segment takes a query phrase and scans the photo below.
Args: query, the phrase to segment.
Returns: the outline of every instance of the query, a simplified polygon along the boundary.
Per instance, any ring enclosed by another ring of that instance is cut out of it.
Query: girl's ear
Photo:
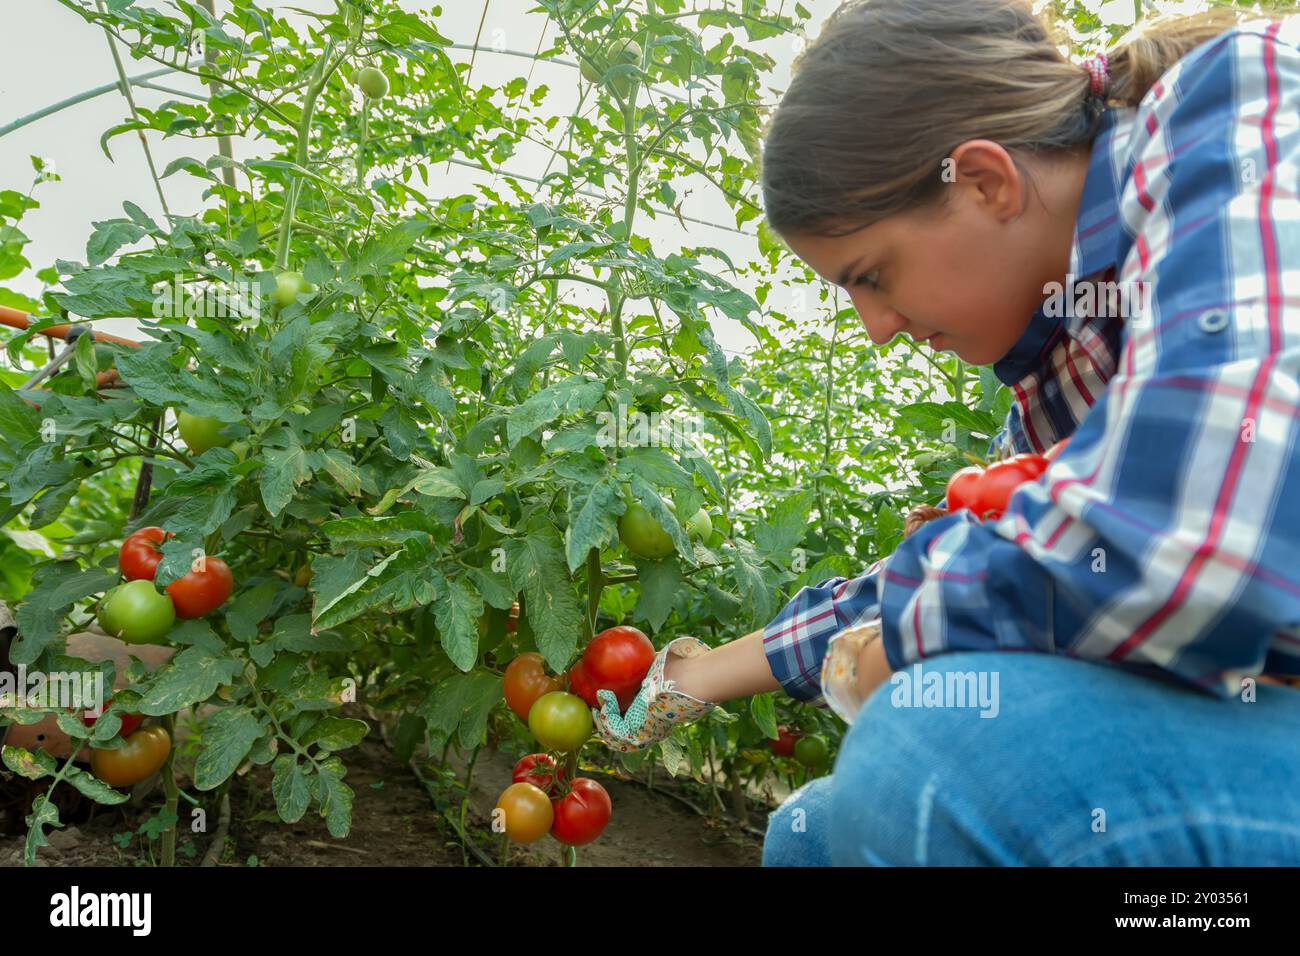
[[[998,143],[988,140],[971,140],[958,145],[951,154],[956,181],[946,188],[959,190],[959,194],[996,215],[1000,220],[1013,218],[1023,211],[1024,178],[1020,168],[1007,150]]]

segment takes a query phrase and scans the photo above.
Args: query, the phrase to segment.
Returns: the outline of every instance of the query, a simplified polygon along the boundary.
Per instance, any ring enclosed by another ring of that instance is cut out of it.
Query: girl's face
[[[955,181],[945,184],[944,200],[927,209],[894,215],[848,235],[835,237],[795,234],[784,237],[792,250],[826,280],[845,288],[873,342],[882,346],[901,332],[937,351],[951,351],[968,363],[988,366],[1004,356],[1024,333],[1035,310],[1046,297],[1045,284],[1065,281],[1078,206],[1088,165],[1087,151],[1052,160],[1020,158],[1021,164],[1032,168],[1032,183],[1006,150],[992,141],[974,140],[960,145],[951,155]]]

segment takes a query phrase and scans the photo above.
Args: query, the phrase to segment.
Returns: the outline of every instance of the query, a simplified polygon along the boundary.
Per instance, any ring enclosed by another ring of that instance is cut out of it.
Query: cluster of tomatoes
[[[769,739],[769,748],[774,755],[793,759],[811,770],[822,770],[829,762],[829,746],[825,738],[819,734],[805,735],[785,724],[778,726],[778,737]]]
[[[547,750],[575,757],[594,730],[590,709],[601,707],[597,691],[604,688],[614,693],[623,711],[630,705],[656,656],[654,646],[643,632],[628,625],[603,630],[588,644],[577,664],[565,675],[547,675],[542,656],[534,651],[519,655],[506,668],[504,680],[505,701]],[[522,843],[535,841],[549,832],[557,841],[569,846],[585,845],[600,837],[613,812],[609,795],[597,781],[579,777],[569,780],[565,768],[549,753],[536,753],[523,758],[514,769],[512,784],[501,794],[496,807],[504,816],[504,830],[511,840]]]
[[[675,552],[675,545],[671,536],[640,502],[630,500],[623,515],[619,517],[618,526],[620,540],[630,553],[639,557],[655,560],[662,560]],[[722,528],[715,528],[713,518],[706,509],[701,508],[683,523],[689,538],[702,540],[707,546],[715,548],[722,544],[724,532]],[[675,508],[670,500],[667,507],[675,513]],[[726,525],[725,520],[720,520],[719,524]]]
[[[97,618],[103,631],[129,644],[160,644],[177,619],[199,618],[213,611],[228,599],[233,589],[233,576],[226,562],[216,557],[205,557],[184,576],[172,581],[161,594],[154,585],[154,577],[162,556],[159,546],[170,535],[160,527],[150,525],[135,532],[126,538],[119,552],[119,565],[126,582],[109,590],[100,602]]]
[[[638,66],[642,60],[643,52],[639,43],[629,38],[612,41],[602,53],[598,50],[594,51],[581,61],[580,70],[582,77],[592,83],[599,83],[614,66],[625,65]],[[634,75],[629,71],[622,71],[608,78],[609,85],[622,97],[626,98],[630,92],[635,81]]]
[[[1021,485],[1038,479],[1068,443],[1068,439],[1055,444],[1045,455],[1020,454],[984,467],[972,466],[961,469],[950,477],[946,490],[946,504],[949,514],[966,508],[981,520],[996,520],[1003,515],[1013,492]]]

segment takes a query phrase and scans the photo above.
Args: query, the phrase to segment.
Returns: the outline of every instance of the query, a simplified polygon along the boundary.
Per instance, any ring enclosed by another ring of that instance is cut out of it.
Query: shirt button
[[[1211,309],[1201,314],[1198,320],[1199,328],[1208,333],[1218,333],[1228,326],[1230,319],[1228,311],[1220,309]]]

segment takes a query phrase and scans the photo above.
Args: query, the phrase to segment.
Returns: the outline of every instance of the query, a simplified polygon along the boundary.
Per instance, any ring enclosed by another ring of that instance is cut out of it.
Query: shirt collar
[[[1129,108],[1108,108],[1102,116],[1093,144],[1076,222],[1071,252],[1069,274],[1077,279],[1086,278],[1115,265],[1120,232],[1119,201],[1125,173],[1126,145],[1135,109]],[[1025,332],[1012,348],[991,367],[998,379],[1009,386],[1015,384],[1044,364],[1054,347],[1067,332],[1068,318],[1047,317],[1041,305],[1033,315]]]

